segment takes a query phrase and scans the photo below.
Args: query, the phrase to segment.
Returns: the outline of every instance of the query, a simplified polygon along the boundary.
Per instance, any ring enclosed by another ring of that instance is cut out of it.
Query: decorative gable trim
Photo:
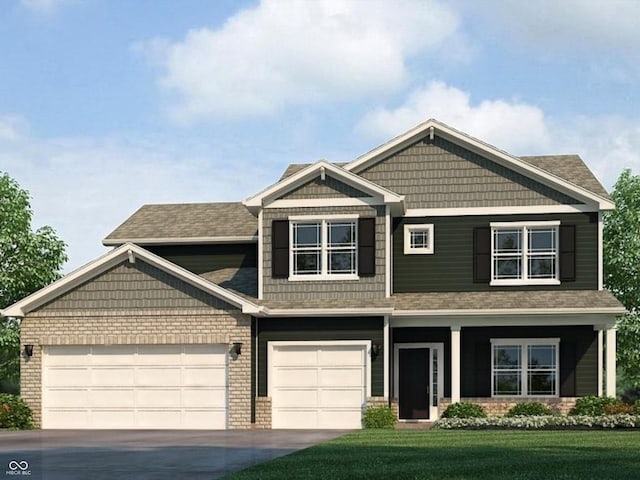
[[[525,176],[586,203],[597,205],[599,210],[614,210],[614,204],[610,200],[538,167],[528,162],[522,160],[480,140],[452,128],[445,124],[430,118],[425,122],[383,144],[345,165],[344,169],[355,173],[359,173],[376,163],[385,159],[425,137],[437,135],[447,140]]]
[[[278,201],[277,205],[296,206],[308,204],[309,199],[291,200],[277,200],[282,196],[293,190],[318,177],[322,178],[326,175],[330,175],[344,183],[368,194],[375,199],[385,204],[395,205],[403,212],[404,197],[382,187],[340,167],[325,161],[321,160],[278,182],[243,202],[246,207],[255,214],[262,208],[270,206]],[[321,199],[324,206],[334,199]],[[345,199],[336,199],[343,201]],[[367,202],[373,201],[369,199]]]
[[[240,296],[215,284],[136,245],[127,243],[119,247],[80,268],[51,284],[8,307],[0,312],[1,316],[12,317],[24,317],[24,315],[53,300],[126,260],[133,264],[139,258],[153,266],[242,310],[242,312],[251,314],[259,312],[259,307]]]

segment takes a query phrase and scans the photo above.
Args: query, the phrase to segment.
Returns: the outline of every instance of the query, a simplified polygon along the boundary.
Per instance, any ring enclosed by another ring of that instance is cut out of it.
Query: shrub
[[[33,418],[31,410],[19,396],[10,394],[0,394],[0,428],[17,429],[29,429],[33,428]]]
[[[441,419],[436,422],[433,428],[440,429],[556,429],[588,429],[640,428],[640,416],[628,415],[617,415],[585,416],[575,415],[573,416],[547,416],[513,417],[463,418],[451,418]]]
[[[485,409],[480,405],[469,402],[461,402],[457,403],[454,403],[448,406],[441,416],[443,418],[486,418],[487,416]]]
[[[569,415],[578,415],[595,416],[606,415],[605,406],[615,404],[619,401],[615,398],[611,397],[586,396],[578,399],[574,407],[570,410]]]
[[[397,419],[395,412],[389,406],[379,406],[377,407],[371,407],[366,409],[363,416],[363,424],[364,428],[392,429],[396,425]]]
[[[634,406],[626,403],[622,401],[617,401],[616,403],[608,404],[604,406],[604,413],[607,415],[619,415],[623,414],[626,415],[630,415],[634,414]]]
[[[507,413],[505,417],[536,416],[546,416],[552,414],[551,410],[544,404],[540,402],[521,402],[512,407]]]

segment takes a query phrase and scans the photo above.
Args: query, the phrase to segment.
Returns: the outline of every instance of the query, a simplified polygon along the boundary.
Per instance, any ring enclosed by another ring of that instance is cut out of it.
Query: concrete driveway
[[[182,478],[192,480],[219,478],[229,473],[285,455],[341,435],[346,431],[274,430],[220,431],[98,430],[35,430],[19,432],[0,431],[0,479],[63,480],[84,480],[117,479],[158,480]]]

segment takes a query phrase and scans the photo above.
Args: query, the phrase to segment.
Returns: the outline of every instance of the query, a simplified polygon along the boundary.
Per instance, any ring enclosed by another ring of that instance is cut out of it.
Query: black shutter
[[[560,397],[576,397],[576,392],[575,372],[576,364],[576,349],[574,343],[562,342],[560,344],[559,360],[560,362]]]
[[[563,282],[572,282],[576,280],[575,269],[575,225],[560,225],[559,232],[560,272],[560,280]]]
[[[487,283],[491,281],[491,231],[490,227],[475,227],[473,233],[473,279],[474,283]]]
[[[288,220],[274,220],[272,223],[272,278],[287,278],[289,275],[289,224]]]
[[[359,276],[375,276],[375,218],[367,217],[369,218],[360,218],[358,222],[358,272]]]

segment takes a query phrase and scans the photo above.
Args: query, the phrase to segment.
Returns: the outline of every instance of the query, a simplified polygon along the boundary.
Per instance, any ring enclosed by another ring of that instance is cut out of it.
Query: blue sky
[[[68,272],[106,251],[100,240],[143,203],[224,201],[241,200],[276,180],[289,162],[348,161],[431,116],[517,155],[579,153],[609,190],[624,167],[640,171],[640,28],[640,2],[633,0],[577,0],[524,2],[504,0],[470,1],[406,0],[389,1],[307,0],[222,1],[196,0],[4,0],[0,24],[0,167],[31,192],[35,227],[50,224],[69,245]]]

